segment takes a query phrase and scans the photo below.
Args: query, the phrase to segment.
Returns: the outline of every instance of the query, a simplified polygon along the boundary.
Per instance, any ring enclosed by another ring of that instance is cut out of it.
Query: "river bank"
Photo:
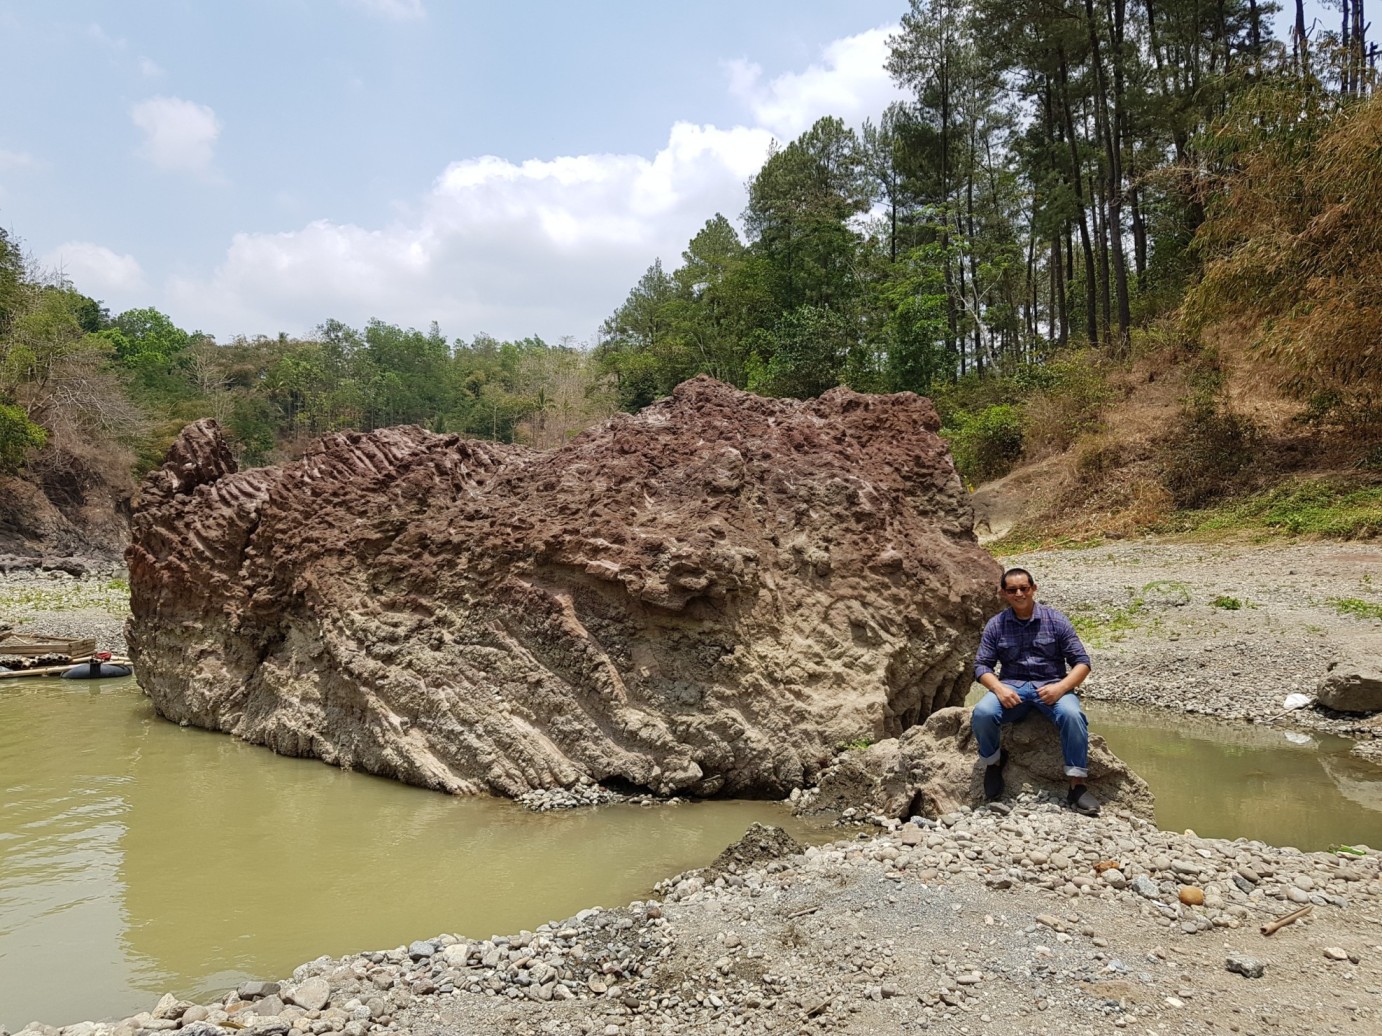
[[[1338,855],[1168,833],[1126,816],[1078,818],[1049,803],[1028,799],[890,832],[868,827],[847,840],[705,879],[694,875],[665,884],[662,900],[588,911],[536,931],[478,941],[443,936],[390,950],[306,964],[264,999],[269,987],[243,988],[214,1004],[186,1005],[167,998],[157,1010],[122,1024],[68,1026],[65,1036],[173,1030],[217,1036],[243,1025],[258,1036],[342,1031],[354,1036],[490,1033],[820,1032],[1089,1033],[1116,1031],[1282,1033],[1369,1031],[1380,1024],[1376,999],[1382,992],[1382,872],[1377,847]],[[1032,568],[1044,599],[1076,616],[1095,658],[1086,697],[1369,737],[1377,719],[1280,708],[1286,693],[1310,693],[1333,661],[1374,650],[1382,623],[1339,601],[1377,602],[1382,552],[1353,544],[1278,547],[1124,544],[1084,551],[1047,552],[1005,560]],[[56,609],[67,630],[119,622],[105,605]],[[1259,926],[1307,904],[1311,914],[1267,937]],[[1201,890],[1203,904],[1182,903],[1182,887]],[[44,614],[34,607],[24,623],[37,630]],[[10,579],[0,593],[24,588]]]
[[[166,997],[147,1013],[116,1024],[69,1025],[61,1036],[126,1036],[174,1029],[197,1036],[343,1032],[349,1036],[591,1033],[595,1034],[897,1032],[1090,1034],[1121,1031],[1170,1034],[1371,1032],[1382,1020],[1382,855],[1317,853],[1163,832],[1129,816],[1082,817],[1029,797],[1006,809],[988,807],[894,830],[866,829],[845,840],[764,860],[767,836],[752,837],[718,870],[679,876],[659,884],[661,899],[587,910],[535,930],[477,941],[444,934],[391,950],[310,962],[282,982],[246,984],[216,1003],[195,1005]],[[1267,937],[1260,927],[1304,907],[1310,913]],[[30,1025],[30,1036],[55,1036],[60,1030]]]
[[[129,588],[126,570],[119,562],[83,562],[82,568],[88,574],[74,575],[60,568],[44,570],[27,568],[8,571],[0,566],[0,635],[13,629],[59,637],[95,640],[99,650],[123,656],[126,652],[123,624],[129,613]]]

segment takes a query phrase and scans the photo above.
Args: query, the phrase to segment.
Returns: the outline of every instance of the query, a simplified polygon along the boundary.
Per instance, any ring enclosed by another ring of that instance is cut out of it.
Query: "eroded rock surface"
[[[310,756],[448,791],[504,793],[606,780],[665,793],[777,795],[810,781],[843,741],[894,736],[964,697],[976,635],[995,602],[996,564],[976,546],[968,501],[941,439],[933,406],[912,393],[873,398],[838,389],[814,401],[765,400],[700,377],[636,416],[619,415],[554,452],[472,441],[409,427],[327,436],[294,465],[239,472],[214,421],[189,425],[144,485],[132,524],[130,649],[141,684],[167,719],[234,733],[287,755]]]
[[[970,727],[971,709],[947,708],[934,713],[922,724],[861,751],[843,753],[822,775],[818,794],[810,802],[809,809],[836,811],[852,808],[903,819],[915,815],[933,818],[983,802],[983,769],[978,764],[977,744]],[[1030,791],[1049,791],[1063,799],[1069,786],[1055,727],[1037,715],[1003,728],[1003,744],[1010,756],[1004,771],[1007,797]],[[1101,736],[1091,731],[1088,764],[1090,789],[1102,803],[1150,820],[1154,813],[1154,796],[1146,783],[1108,750]]]

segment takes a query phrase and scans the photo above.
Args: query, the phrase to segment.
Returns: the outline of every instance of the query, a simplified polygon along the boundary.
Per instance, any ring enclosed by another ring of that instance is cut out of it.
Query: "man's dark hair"
[[[1004,572],[1000,580],[1000,589],[1007,590],[1007,580],[1012,576],[1026,576],[1030,585],[1035,586],[1035,581],[1030,572],[1023,568],[1017,567],[1008,569]]]

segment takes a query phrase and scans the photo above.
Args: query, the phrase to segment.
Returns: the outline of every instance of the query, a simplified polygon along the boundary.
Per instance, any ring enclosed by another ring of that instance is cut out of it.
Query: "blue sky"
[[[304,333],[330,316],[358,326],[371,317],[422,327],[437,319],[446,335],[590,339],[655,256],[674,267],[688,239],[718,210],[735,219],[745,205],[743,183],[760,165],[771,139],[791,139],[825,113],[856,123],[879,113],[896,94],[882,69],[887,37],[906,0],[701,0],[694,4],[627,2],[444,3],[439,0],[67,0],[0,0],[0,23],[13,99],[0,126],[0,220],[36,258],[115,311],[154,304],[181,325],[217,335]]]
[[[882,69],[887,39],[907,0],[617,0],[513,3],[406,0],[0,0],[10,99],[0,126],[0,220],[46,268],[59,271],[113,311],[153,304],[182,326],[218,336],[305,333],[329,317],[359,326],[372,317],[419,328],[436,319],[448,335],[589,340],[656,256],[674,268],[687,241],[717,210],[736,220],[745,205],[744,182],[758,169],[772,139],[790,140],[827,113],[857,125],[899,95]]]

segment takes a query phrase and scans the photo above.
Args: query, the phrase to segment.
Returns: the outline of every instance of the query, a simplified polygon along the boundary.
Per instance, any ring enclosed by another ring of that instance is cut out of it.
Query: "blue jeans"
[[[1001,725],[1021,721],[1034,709],[1054,723],[1059,732],[1066,775],[1072,777],[1088,776],[1088,726],[1078,698],[1074,693],[1064,694],[1053,707],[1041,701],[1037,693],[1037,684],[1032,681],[1018,684],[1007,684],[1018,693],[1021,700],[1015,707],[1005,708],[990,690],[972,710],[971,726],[978,742],[981,763],[986,766],[997,763],[1000,758]]]

